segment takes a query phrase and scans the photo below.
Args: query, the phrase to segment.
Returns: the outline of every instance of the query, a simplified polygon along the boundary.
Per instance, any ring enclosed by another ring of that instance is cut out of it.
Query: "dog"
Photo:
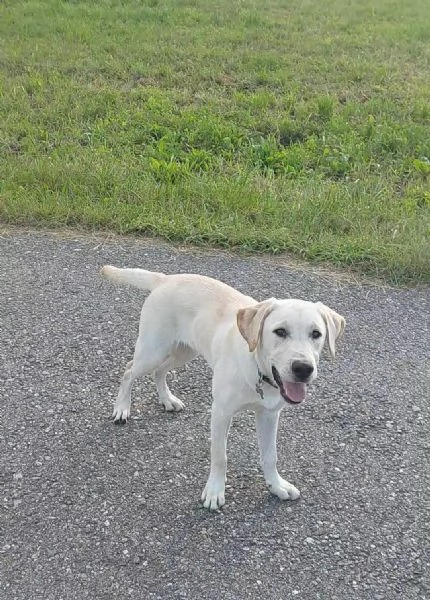
[[[269,491],[283,500],[296,500],[300,495],[299,489],[278,475],[276,440],[280,411],[288,405],[297,406],[305,399],[308,385],[315,380],[320,356],[326,342],[333,358],[335,354],[335,343],[345,328],[345,318],[324,304],[295,299],[270,299],[260,302],[215,279],[195,274],[165,274],[136,268],[122,269],[107,265],[100,270],[103,276],[119,284],[127,284],[150,292],[143,306],[133,360],[127,364],[113,412],[114,422],[126,422],[130,415],[132,385],[136,377],[153,374],[160,401],[166,411],[181,411],[184,407],[182,401],[173,395],[166,382],[166,375],[170,370],[180,367],[198,355],[202,355],[212,368],[211,455],[210,473],[201,497],[204,507],[214,511],[225,504],[226,458],[227,439],[232,416],[250,408],[255,414],[262,469]]]

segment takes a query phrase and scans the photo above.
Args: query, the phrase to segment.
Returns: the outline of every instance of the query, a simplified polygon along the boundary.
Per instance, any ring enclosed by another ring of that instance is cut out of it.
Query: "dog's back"
[[[253,305],[256,301],[224,283],[214,279],[196,274],[176,274],[170,275],[138,269],[122,269],[111,266],[106,266],[101,269],[101,274],[114,282],[131,285],[151,292],[144,304],[141,317],[141,328],[147,330],[152,329],[152,322],[158,322],[163,339],[170,338],[172,343],[180,343],[185,344],[205,357],[209,364],[213,364],[213,344],[215,333],[221,331],[223,324],[230,326],[236,323],[237,312],[240,308]]]

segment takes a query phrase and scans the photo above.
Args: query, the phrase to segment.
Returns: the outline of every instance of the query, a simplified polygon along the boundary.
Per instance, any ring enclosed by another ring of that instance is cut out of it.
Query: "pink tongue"
[[[285,390],[286,394],[291,401],[299,403],[305,399],[306,395],[306,384],[302,383],[297,383],[289,382],[285,384]]]

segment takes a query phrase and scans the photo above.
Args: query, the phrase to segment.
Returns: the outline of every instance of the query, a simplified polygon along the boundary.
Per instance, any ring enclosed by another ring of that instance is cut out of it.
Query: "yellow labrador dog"
[[[151,291],[143,306],[133,360],[127,364],[113,412],[114,421],[126,422],[130,414],[132,384],[138,376],[153,374],[161,403],[167,411],[180,411],[185,405],[172,394],[166,382],[166,375],[172,369],[180,367],[198,355],[202,355],[213,369],[211,429],[211,464],[209,477],[202,494],[202,502],[206,508],[213,510],[225,505],[226,447],[229,428],[233,415],[246,409],[255,411],[262,469],[270,491],[282,499],[297,499],[300,494],[298,489],[279,475],[277,468],[276,438],[279,414],[286,405],[297,405],[305,399],[308,385],[316,378],[319,358],[326,340],[333,357],[335,352],[335,341],[343,331],[345,324],[344,318],[323,304],[294,299],[268,299],[260,303],[219,281],[196,274],[180,274],[170,275],[139,269],[122,269],[111,266],[103,266],[102,275],[113,281]]]

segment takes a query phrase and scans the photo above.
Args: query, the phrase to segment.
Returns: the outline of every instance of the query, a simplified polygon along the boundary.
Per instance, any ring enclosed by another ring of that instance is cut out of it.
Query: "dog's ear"
[[[345,319],[332,309],[320,302],[316,302],[317,306],[325,322],[327,330],[327,340],[331,356],[335,357],[335,342],[343,333],[345,326]]]
[[[238,310],[237,315],[237,325],[241,334],[248,344],[250,352],[253,352],[256,348],[260,338],[264,322],[266,318],[275,307],[276,299],[272,298],[252,306],[244,308]]]

